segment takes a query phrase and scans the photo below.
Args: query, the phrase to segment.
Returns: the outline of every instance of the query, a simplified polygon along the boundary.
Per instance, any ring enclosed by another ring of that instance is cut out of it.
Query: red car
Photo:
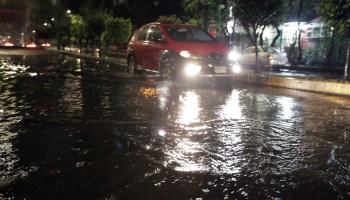
[[[136,70],[148,70],[158,72],[165,79],[172,80],[179,76],[184,77],[211,76],[233,76],[233,74],[240,72],[240,67],[234,59],[230,59],[230,49],[224,44],[218,41],[208,33],[202,29],[196,26],[185,24],[171,24],[151,23],[143,26],[134,32],[128,44],[127,54],[128,71],[133,72]]]

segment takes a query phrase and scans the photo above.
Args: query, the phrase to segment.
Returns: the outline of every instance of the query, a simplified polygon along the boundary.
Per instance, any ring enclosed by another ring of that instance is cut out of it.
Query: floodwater
[[[33,56],[9,55],[0,57],[0,199],[180,199],[350,199],[350,98],[267,87],[241,84],[230,86],[190,86],[182,84],[170,84],[142,74],[130,75],[114,65],[54,54]]]

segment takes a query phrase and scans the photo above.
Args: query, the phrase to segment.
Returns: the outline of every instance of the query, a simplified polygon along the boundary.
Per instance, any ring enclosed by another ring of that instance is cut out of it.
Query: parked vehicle
[[[262,69],[266,67],[285,66],[289,64],[288,61],[287,54],[284,52],[282,52],[275,48],[271,47],[263,47],[259,46],[258,49],[258,69]],[[248,65],[252,66],[256,64],[256,54],[255,47],[253,46],[248,48],[247,48],[242,51],[240,56],[238,59],[239,64],[244,65]]]
[[[134,32],[128,44],[127,51],[127,58],[128,68],[131,73],[137,70],[148,70],[158,72],[163,78],[172,80],[178,77],[219,76],[232,76],[240,71],[240,67],[237,61],[229,59],[230,49],[224,44],[219,42],[208,33],[200,28],[196,26],[185,24],[171,24],[151,23],[143,26]]]
[[[8,47],[12,47],[15,45],[11,42],[4,42],[0,44],[0,46]]]
[[[35,42],[31,42],[29,43],[28,43],[24,46],[27,48],[37,48],[38,46]]]

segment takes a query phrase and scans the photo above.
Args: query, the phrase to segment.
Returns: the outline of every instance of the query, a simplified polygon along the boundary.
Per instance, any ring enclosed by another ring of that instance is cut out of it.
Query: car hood
[[[211,43],[181,43],[181,45],[177,45],[176,44],[177,48],[173,49],[179,53],[182,51],[189,51],[189,52],[201,55],[207,55],[210,53],[222,53],[226,54],[229,53],[229,49],[225,44],[218,42],[215,42]]]

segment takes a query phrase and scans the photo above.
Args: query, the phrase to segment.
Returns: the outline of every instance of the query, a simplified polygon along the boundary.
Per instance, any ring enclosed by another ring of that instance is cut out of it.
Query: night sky
[[[134,24],[139,25],[146,23],[155,21],[160,15],[175,15],[180,18],[184,16],[183,8],[181,7],[182,1],[180,0],[126,0],[95,0],[94,7],[96,8],[100,7],[104,10],[108,9],[112,11],[116,17],[130,18]],[[80,8],[83,7],[86,2],[94,0],[60,0],[62,6],[66,9],[70,9],[74,13],[79,13]],[[138,8],[137,12],[133,11]]]
[[[181,7],[182,1],[180,0],[50,0],[54,2],[59,2],[62,7],[66,10],[71,10],[73,14],[79,14],[81,8],[85,6],[89,2],[93,4],[93,8],[104,10],[108,10],[113,13],[114,17],[130,18],[134,26],[138,27],[142,25],[147,23],[156,21],[160,15],[175,15],[179,18],[185,19],[185,15],[182,6]],[[24,19],[26,7],[26,1],[28,2],[31,0],[0,0],[0,22],[20,24],[19,29],[24,23]]]

